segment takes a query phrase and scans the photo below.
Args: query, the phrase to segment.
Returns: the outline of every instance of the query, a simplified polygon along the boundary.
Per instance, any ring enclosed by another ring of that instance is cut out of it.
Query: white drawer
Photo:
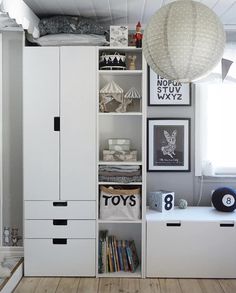
[[[24,201],[24,211],[25,219],[96,219],[96,214],[95,201],[38,201]]]
[[[95,238],[95,220],[71,220],[62,219],[58,220],[25,220],[25,238]]]
[[[24,258],[24,270],[25,276],[95,276],[95,239],[64,239],[68,242],[65,244],[53,244],[53,239],[25,239],[24,244],[25,255]]]

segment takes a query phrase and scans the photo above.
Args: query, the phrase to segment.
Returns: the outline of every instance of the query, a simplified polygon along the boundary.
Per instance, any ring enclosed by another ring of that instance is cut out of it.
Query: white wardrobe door
[[[24,149],[24,200],[58,200],[59,196],[59,132],[54,130],[54,117],[59,115],[59,48],[28,48],[24,48],[24,66],[23,70],[24,78],[24,85],[23,89],[24,93],[23,109]]]
[[[61,79],[61,170],[61,199],[66,200],[95,200],[95,193],[96,179],[95,175],[96,165],[96,101],[96,47],[62,47],[60,53]]]

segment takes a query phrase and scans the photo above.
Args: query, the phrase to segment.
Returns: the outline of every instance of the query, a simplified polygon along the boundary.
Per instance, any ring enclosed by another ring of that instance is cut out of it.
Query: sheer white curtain
[[[227,176],[231,175],[236,176],[236,83],[232,82],[227,82],[225,83],[220,82],[216,83],[196,84],[196,111],[195,115],[196,119],[196,135],[195,140],[196,144],[195,171],[196,176],[206,175],[211,176]]]

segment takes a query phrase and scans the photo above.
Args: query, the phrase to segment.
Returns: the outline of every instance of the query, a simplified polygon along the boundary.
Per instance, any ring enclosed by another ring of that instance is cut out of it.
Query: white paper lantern
[[[223,54],[225,42],[225,32],[222,24],[214,12],[206,6],[198,2],[187,0],[180,0],[171,3],[158,10],[151,18],[144,31],[143,48],[143,52],[147,62],[152,69],[161,76],[171,80],[177,80],[183,82],[188,82],[193,81],[209,73],[217,64],[220,60]]]

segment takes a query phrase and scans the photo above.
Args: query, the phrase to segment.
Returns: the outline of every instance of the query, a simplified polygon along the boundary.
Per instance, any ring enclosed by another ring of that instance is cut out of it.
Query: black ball
[[[236,206],[236,192],[232,188],[224,187],[223,188],[219,188],[214,191],[212,195],[212,203],[215,208],[220,211],[227,212],[231,212],[235,210]]]

